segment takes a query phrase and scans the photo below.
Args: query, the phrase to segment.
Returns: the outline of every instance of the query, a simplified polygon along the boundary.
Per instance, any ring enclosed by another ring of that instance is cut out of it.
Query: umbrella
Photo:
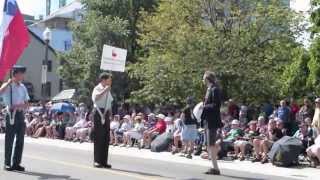
[[[50,110],[53,112],[75,112],[75,109],[73,105],[69,103],[61,102],[63,103],[59,103],[53,104]]]
[[[204,109],[200,107],[203,105],[203,102],[201,102],[199,103],[194,107],[193,112],[193,113],[196,118],[198,122],[201,122],[201,117],[203,110]]]

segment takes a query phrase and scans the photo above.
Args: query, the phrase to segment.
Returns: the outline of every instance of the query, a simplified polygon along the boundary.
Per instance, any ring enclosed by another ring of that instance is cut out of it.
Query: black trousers
[[[24,146],[24,138],[26,125],[24,121],[24,116],[23,112],[16,112],[14,123],[14,125],[10,125],[10,117],[8,113],[6,116],[6,124],[5,145],[5,165],[8,166],[15,166],[20,165],[22,159],[22,155]],[[14,151],[11,150],[13,150],[13,144],[15,137],[16,139]],[[12,155],[12,151],[13,153],[13,162],[11,162]]]
[[[103,125],[101,122],[101,118],[99,113],[97,112],[99,111],[95,111],[94,114],[94,128],[93,132],[94,144],[94,162],[103,165],[107,165],[108,163],[109,144],[110,138],[110,124],[109,113],[106,113],[105,122]],[[101,109],[102,114],[104,110],[105,109]]]

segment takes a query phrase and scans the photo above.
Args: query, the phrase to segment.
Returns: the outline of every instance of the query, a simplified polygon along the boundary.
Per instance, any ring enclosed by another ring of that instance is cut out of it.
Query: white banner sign
[[[116,71],[120,72],[124,72],[125,70],[126,58],[127,54],[127,50],[111,46],[107,45],[104,45],[102,56],[100,69],[105,70]]]
[[[42,70],[41,74],[42,72],[41,77],[41,82],[42,84],[46,84],[47,82],[47,73],[48,69],[47,65],[42,65]]]

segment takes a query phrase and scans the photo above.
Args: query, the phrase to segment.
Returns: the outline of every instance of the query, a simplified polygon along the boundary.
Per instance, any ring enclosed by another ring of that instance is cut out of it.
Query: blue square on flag
[[[6,3],[4,7],[4,12],[5,10],[6,14],[13,16],[16,14],[17,8],[18,8],[16,3],[15,1],[7,0],[6,1]]]

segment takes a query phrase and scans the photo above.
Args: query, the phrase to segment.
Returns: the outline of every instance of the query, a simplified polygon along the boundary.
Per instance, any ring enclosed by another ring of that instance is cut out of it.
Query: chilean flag
[[[0,26],[1,24],[0,31],[0,80],[3,80],[7,73],[16,63],[26,47],[27,47],[30,41],[29,37],[29,33],[27,28],[24,22],[24,19],[18,7],[16,0],[0,0],[0,7],[4,6],[3,7],[3,11],[0,11]]]

